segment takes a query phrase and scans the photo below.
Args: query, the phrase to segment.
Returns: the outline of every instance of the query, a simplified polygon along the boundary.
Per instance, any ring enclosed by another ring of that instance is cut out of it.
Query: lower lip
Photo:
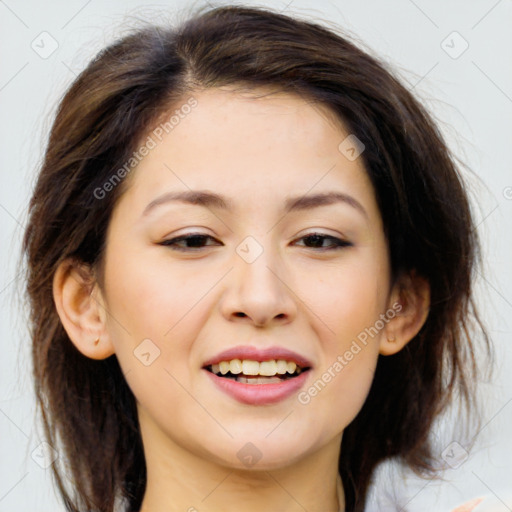
[[[242,403],[252,405],[264,405],[277,403],[289,397],[298,391],[304,384],[308,376],[309,370],[303,372],[296,377],[285,380],[280,383],[264,384],[247,384],[238,382],[231,379],[220,377],[205,369],[204,370],[220,390]]]

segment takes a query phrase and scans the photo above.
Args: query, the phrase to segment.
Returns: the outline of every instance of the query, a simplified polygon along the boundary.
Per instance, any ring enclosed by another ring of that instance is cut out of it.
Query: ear
[[[67,259],[59,265],[53,280],[53,295],[57,311],[64,328],[70,339],[79,351],[86,356],[93,359],[104,359],[115,353],[106,328],[106,311],[101,293],[90,266],[71,259]]]
[[[390,319],[387,323],[381,339],[379,353],[383,355],[391,355],[398,352],[411,340],[416,336],[424,324],[428,316],[430,305],[430,286],[428,281],[424,278],[418,275],[414,270],[408,274],[402,275],[395,284],[391,292],[388,307],[389,312],[393,311],[395,316],[387,315]]]

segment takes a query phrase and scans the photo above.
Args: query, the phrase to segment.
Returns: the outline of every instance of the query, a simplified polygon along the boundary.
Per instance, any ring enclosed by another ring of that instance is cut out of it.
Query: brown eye
[[[214,238],[208,235],[201,234],[197,233],[198,234],[191,234],[178,237],[167,240],[162,241],[159,245],[168,246],[174,250],[183,251],[193,251],[196,249],[200,249],[206,246],[205,243],[208,240],[215,240]],[[185,247],[182,245],[185,244]]]
[[[334,250],[346,247],[352,246],[352,243],[333,236],[319,233],[312,233],[300,238],[299,240],[307,241],[306,247],[311,248],[323,250]],[[327,247],[323,245],[326,240],[331,242]]]

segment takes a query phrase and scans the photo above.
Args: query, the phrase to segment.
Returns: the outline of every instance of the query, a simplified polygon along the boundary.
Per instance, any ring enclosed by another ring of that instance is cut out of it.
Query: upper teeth
[[[295,362],[291,362],[284,360],[272,360],[261,362],[250,360],[234,359],[230,361],[222,361],[217,364],[212,364],[211,367],[213,373],[217,374],[220,372],[223,376],[229,372],[236,375],[242,373],[246,375],[252,375],[273,376],[277,374],[283,375],[287,373],[292,374],[297,371],[300,372],[301,368],[297,366]]]

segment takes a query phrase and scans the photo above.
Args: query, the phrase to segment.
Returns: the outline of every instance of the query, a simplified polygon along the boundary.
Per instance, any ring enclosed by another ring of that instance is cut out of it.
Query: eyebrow
[[[151,201],[145,208],[143,212],[143,216],[147,215],[150,211],[157,207],[166,203],[177,201],[189,204],[229,211],[234,209],[234,204],[230,199],[212,192],[201,190],[188,190],[190,191],[172,192],[165,193]],[[315,194],[292,197],[288,197],[285,201],[284,210],[287,212],[309,210],[318,207],[339,203],[345,203],[357,210],[366,217],[369,217],[366,211],[359,201],[347,194],[339,192],[324,192]]]

